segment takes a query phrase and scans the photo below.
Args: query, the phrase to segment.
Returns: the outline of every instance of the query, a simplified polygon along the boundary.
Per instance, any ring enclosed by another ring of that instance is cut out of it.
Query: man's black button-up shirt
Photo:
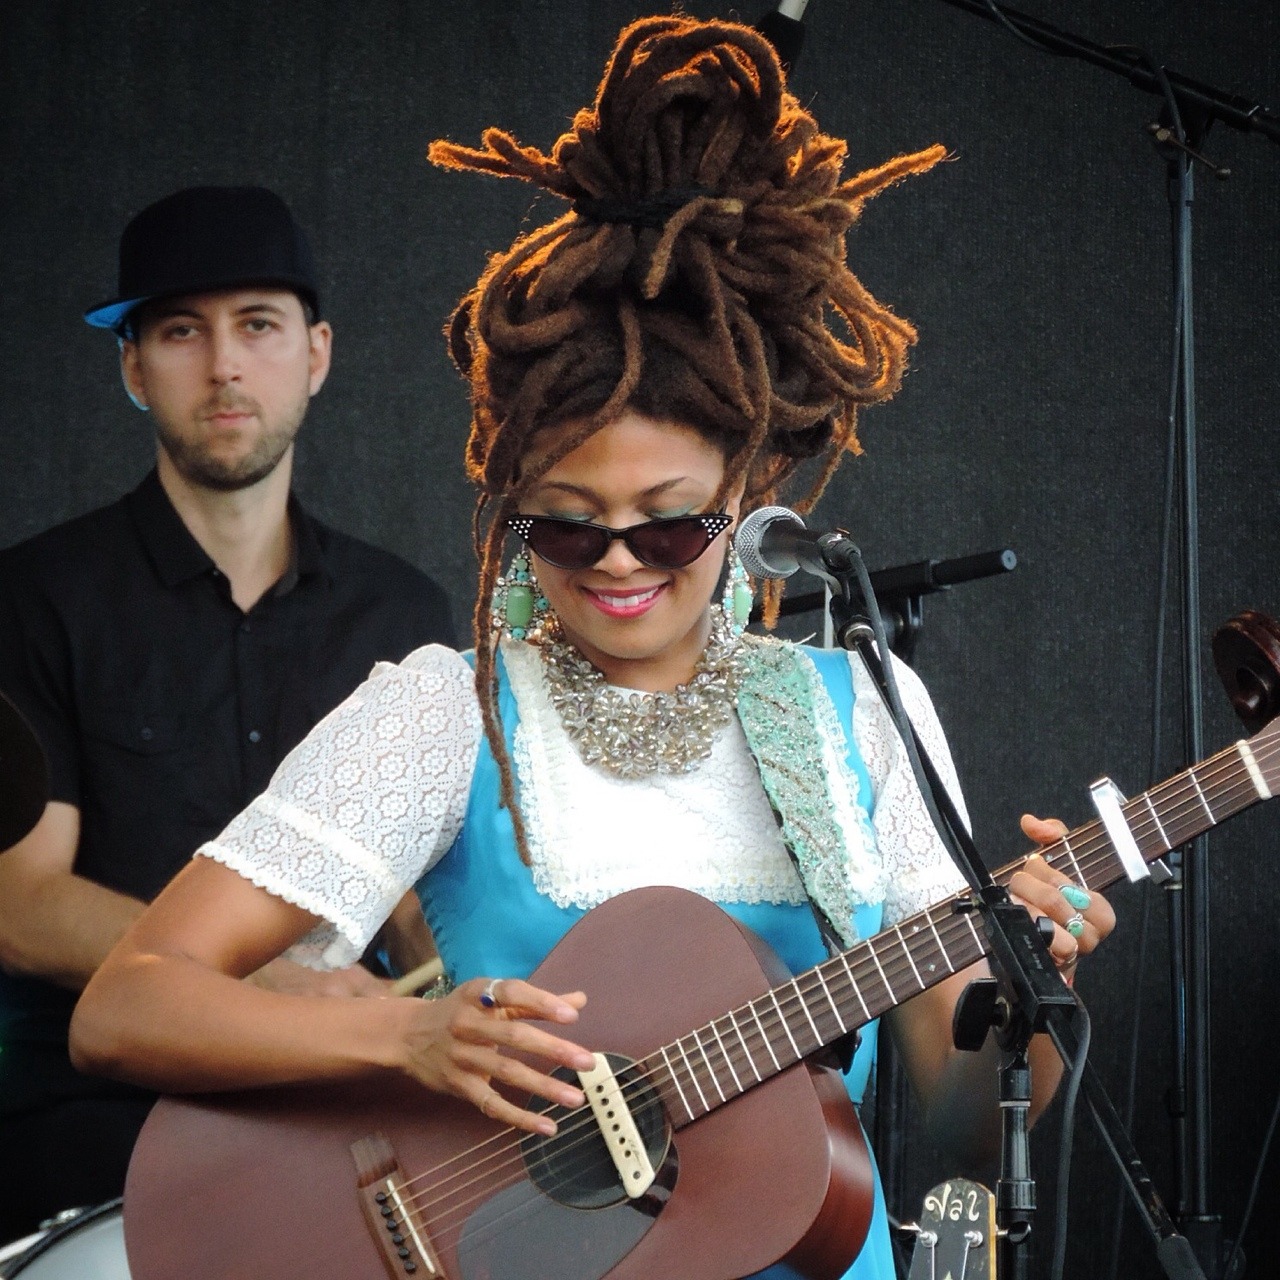
[[[114,503],[0,553],[0,687],[30,720],[50,760],[51,797],[79,807],[82,831],[74,870],[102,885],[148,900],[265,785],[283,756],[383,660],[397,661],[422,644],[454,640],[446,600],[436,584],[401,559],[323,526],[291,501],[295,556],[285,577],[246,614],[232,601],[228,581],[189,533],[153,471],[135,491]],[[13,1010],[13,979],[0,980],[0,1002]]]

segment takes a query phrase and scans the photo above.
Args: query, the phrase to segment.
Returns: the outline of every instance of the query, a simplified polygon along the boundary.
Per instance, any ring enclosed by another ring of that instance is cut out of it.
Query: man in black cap
[[[294,438],[330,367],[331,328],[320,316],[316,274],[305,238],[281,199],[263,188],[204,188],[182,190],[141,211],[122,234],[118,297],[85,313],[89,323],[117,333],[125,388],[156,430],[156,468],[125,498],[0,553],[0,686],[31,723],[48,759],[50,800],[32,831],[0,857],[0,1186],[0,1242],[25,1234],[54,1212],[119,1196],[129,1153],[152,1098],[143,1092],[77,1074],[67,1057],[66,1030],[76,994],[132,920],[190,856],[263,788],[280,759],[381,660],[397,661],[421,644],[453,641],[446,600],[437,585],[407,563],[315,522],[289,492]],[[378,994],[383,985],[361,967],[325,976],[278,960],[254,977],[265,984],[332,994]]]

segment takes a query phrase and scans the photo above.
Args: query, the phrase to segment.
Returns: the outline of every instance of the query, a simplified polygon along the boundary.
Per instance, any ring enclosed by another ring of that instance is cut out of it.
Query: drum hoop
[[[68,1235],[93,1222],[122,1210],[122,1196],[96,1206],[86,1207],[73,1217],[51,1229],[20,1254],[4,1263],[0,1263],[0,1280],[11,1280]]]

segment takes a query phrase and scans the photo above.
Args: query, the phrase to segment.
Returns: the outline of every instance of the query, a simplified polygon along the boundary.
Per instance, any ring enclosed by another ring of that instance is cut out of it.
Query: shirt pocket
[[[83,720],[83,806],[87,812],[129,813],[164,822],[186,824],[216,824],[225,820],[235,808],[235,779],[218,775],[229,763],[211,750],[210,731],[200,717],[126,709],[101,708]]]

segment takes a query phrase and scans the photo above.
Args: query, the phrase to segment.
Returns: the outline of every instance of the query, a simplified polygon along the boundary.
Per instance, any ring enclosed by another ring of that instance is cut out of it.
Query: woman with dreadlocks
[[[465,464],[480,493],[475,533],[480,565],[474,660],[434,647],[379,669],[293,753],[262,795],[166,889],[92,981],[76,1015],[72,1043],[81,1063],[173,1092],[404,1075],[498,1125],[541,1137],[583,1125],[581,1076],[598,1066],[590,1036],[615,997],[593,984],[597,966],[566,980],[554,965],[546,985],[528,979],[577,920],[643,886],[677,886],[719,904],[801,975],[827,958],[819,918],[847,949],[963,887],[933,829],[888,716],[861,661],[744,634],[751,592],[731,545],[740,512],[773,499],[806,459],[812,480],[795,505],[809,510],[843,455],[857,452],[856,412],[897,390],[914,330],[866,292],[845,264],[845,233],[868,198],[943,158],[937,147],[843,180],[844,151],[786,91],[776,56],[756,32],[735,24],[664,16],[624,30],[596,96],[548,156],[492,129],[478,150],[437,142],[437,164],[525,180],[569,202],[564,214],[494,257],[448,326],[452,355],[470,384],[473,417]],[[986,1154],[997,1131],[994,1057],[954,1050],[950,1013],[981,960],[892,1007],[885,1017],[937,1136]],[[283,951],[321,967],[357,958],[405,889],[415,883],[454,989],[436,1000],[289,997],[237,981]],[[667,1048],[652,1081],[677,1129],[783,1063],[739,995],[713,1007],[709,1039]],[[1112,929],[1111,909],[1034,855],[1013,877],[1012,891],[1054,926],[1051,950],[1064,975]],[[759,1270],[793,1249],[755,1257],[749,1232],[735,1227],[710,1271],[633,1246],[651,1276]],[[926,693],[903,667],[903,698],[955,796],[954,772]],[[872,1228],[851,1275],[892,1276],[883,1202],[876,1185],[865,1194]],[[744,1163],[785,1171],[784,1153],[722,1151],[713,1179],[733,1191]],[[668,936],[662,912],[616,970],[698,939]],[[877,1038],[869,1024],[845,1077],[849,1097],[861,1098]],[[1035,1111],[1045,1106],[1059,1079],[1055,1060],[1034,1044]],[[682,970],[675,990],[645,992],[657,1007],[684,1005],[710,973]],[[668,1212],[695,1181],[692,1138],[677,1134],[681,1159]],[[531,1252],[509,1275],[566,1274]],[[1048,844],[1062,826],[1026,817],[1025,834]],[[523,546],[504,572],[499,559],[511,533]],[[535,1235],[514,1210],[518,1241]]]

